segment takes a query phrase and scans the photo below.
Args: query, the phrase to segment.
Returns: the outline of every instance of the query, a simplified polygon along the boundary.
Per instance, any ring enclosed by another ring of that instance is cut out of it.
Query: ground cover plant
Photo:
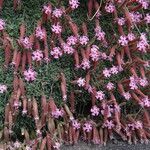
[[[150,35],[149,31],[150,19],[150,2],[146,0],[79,0],[69,0],[65,1],[59,0],[21,0],[7,1],[0,0],[0,68],[0,133],[1,149],[38,149],[42,150],[61,149],[61,144],[75,144],[80,140],[91,143],[105,146],[108,140],[113,140],[117,136],[130,144],[139,142],[148,144],[150,136],[150,120],[149,115],[150,97],[150,53],[149,41]]]

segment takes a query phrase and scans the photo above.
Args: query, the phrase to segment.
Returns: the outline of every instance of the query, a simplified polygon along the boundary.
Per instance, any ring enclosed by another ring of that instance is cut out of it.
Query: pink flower
[[[30,68],[28,70],[24,71],[25,80],[30,81],[34,81],[36,79],[37,73]]]
[[[52,11],[52,9],[50,5],[45,6],[47,5],[43,6],[43,9],[42,10],[45,14],[50,15]]]
[[[0,19],[0,31],[4,30],[5,26],[5,21],[2,19]]]
[[[96,99],[101,100],[103,100],[105,97],[105,95],[103,91],[97,91],[96,93],[96,97],[95,95]]]
[[[3,84],[0,84],[0,92],[1,94],[7,91],[7,86]]]
[[[95,35],[97,39],[97,40],[102,41],[105,39],[105,32],[103,31],[102,30],[100,26],[98,27],[96,27],[95,30]]]
[[[90,50],[90,56],[93,62],[94,61],[98,61],[100,56],[100,54],[98,46],[94,45],[93,44]]]
[[[148,0],[138,0],[138,1],[142,6],[143,9],[148,9],[149,8],[149,4],[150,4]]]
[[[131,94],[128,92],[124,92],[126,93],[123,93],[124,98],[127,100],[129,100],[131,98]]]
[[[74,36],[69,36],[67,39],[67,44],[70,45],[75,45],[77,42],[77,38]]]
[[[142,99],[141,104],[140,102],[141,107],[150,107],[150,100],[147,95],[146,97]]]
[[[108,58],[105,52],[101,52],[100,54],[102,59],[106,60]]]
[[[86,132],[88,132],[92,131],[92,124],[90,123],[85,123],[83,126],[83,130]]]
[[[77,81],[78,86],[81,87],[85,86],[85,82],[86,83],[85,79],[80,77]]]
[[[55,18],[60,18],[63,14],[63,13],[62,9],[59,9],[55,8],[55,9],[52,14],[53,14],[53,16],[57,17]]]
[[[54,32],[56,34],[60,34],[62,31],[62,25],[61,27],[59,23],[52,25],[51,29],[53,33]]]
[[[72,123],[74,129],[80,129],[81,124],[76,120],[73,120]]]
[[[116,66],[114,66],[110,68],[111,75],[112,74],[118,74],[118,67]]]
[[[54,47],[50,53],[55,59],[57,59],[61,57],[62,56],[62,52],[60,48],[61,47]]]
[[[126,36],[120,36],[119,41],[118,39],[119,44],[123,46],[127,46],[128,44],[128,40]]]
[[[134,130],[135,130],[135,124],[133,123],[129,123],[131,124],[128,124],[129,129]]]
[[[88,43],[89,39],[87,36],[80,36],[79,41],[81,45],[86,45]]]
[[[57,108],[56,110],[52,112],[52,116],[57,119],[58,119],[58,118],[63,116],[63,111]]]
[[[61,144],[59,142],[55,142],[54,146],[52,147],[55,149],[60,150]]]
[[[69,54],[73,54],[75,50],[74,49],[73,47],[65,43],[62,44],[64,45],[62,45],[64,53]]]
[[[137,79],[133,76],[131,76],[130,79],[130,84],[129,82],[130,89],[134,89],[132,90],[137,89],[138,89],[137,83]]]
[[[84,69],[85,70],[90,68],[90,61],[88,59],[84,59],[81,64],[82,69]]]
[[[78,8],[80,3],[79,2],[78,0],[69,0],[69,4],[72,9],[74,9]]]
[[[29,37],[26,37],[20,40],[20,41],[24,48],[27,49],[32,49],[32,43],[30,41]]]
[[[150,14],[147,13],[144,19],[148,25],[149,23],[150,25]]]
[[[20,148],[21,144],[21,143],[17,141],[13,144],[16,149]]]
[[[145,78],[139,78],[139,84],[143,87],[147,86],[148,84],[148,80]]]
[[[113,90],[114,88],[114,84],[111,82],[109,82],[106,86],[107,89],[109,90]]]
[[[129,41],[131,41],[135,40],[136,37],[135,36],[132,32],[128,34],[127,37]]]
[[[111,71],[109,69],[105,68],[103,71],[103,75],[106,77],[110,77],[111,75]]]
[[[115,126],[112,120],[108,121],[110,120],[105,120],[107,121],[103,124],[104,126],[105,127],[109,129],[112,129],[114,126],[115,128]]]
[[[39,50],[35,50],[37,51],[33,51],[32,54],[32,59],[35,61],[41,61],[43,57],[43,52]]]
[[[140,37],[140,41],[137,43],[137,47],[139,51],[146,53],[148,51],[146,50],[149,46],[148,41],[145,33],[142,33]]]
[[[138,23],[141,22],[142,18],[142,15],[138,12],[130,12],[131,21],[134,23]]]
[[[35,31],[35,36],[41,40],[43,40],[45,38],[45,34],[44,30],[40,27],[37,27]]]
[[[115,6],[110,2],[111,3],[107,3],[105,7],[106,12],[111,13],[113,13],[115,9]]]
[[[118,17],[117,22],[120,26],[123,26],[124,25],[126,20],[124,19],[126,18],[121,17],[123,18],[119,18]]]
[[[143,125],[141,121],[136,121],[135,124],[135,128],[138,129],[142,129],[143,127]]]
[[[92,107],[90,111],[91,111],[93,117],[94,116],[98,116],[100,112],[100,110],[96,105]]]

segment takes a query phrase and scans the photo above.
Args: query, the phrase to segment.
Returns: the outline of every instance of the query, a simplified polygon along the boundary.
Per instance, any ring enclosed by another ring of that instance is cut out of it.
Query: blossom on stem
[[[79,41],[81,45],[87,45],[88,41],[89,43],[89,38],[86,36],[84,35],[79,37]]]
[[[96,105],[92,107],[90,111],[91,111],[91,115],[94,116],[98,116],[100,112],[100,110]]]
[[[60,34],[62,31],[62,25],[61,27],[59,23],[55,24],[53,24],[51,28],[52,32],[54,32],[56,34]]]
[[[43,57],[43,52],[40,50],[35,50],[37,51],[33,51],[32,54],[32,60],[37,61],[41,61]]]
[[[92,124],[87,122],[87,124],[86,122],[83,126],[83,130],[86,132],[88,132],[92,131]]]
[[[0,84],[0,92],[1,94],[7,91],[7,86],[3,84]]]
[[[54,47],[50,53],[55,59],[57,59],[61,57],[62,55],[62,49],[61,51],[60,47]]]
[[[95,95],[96,99],[101,100],[103,100],[105,97],[105,95],[103,91],[97,91],[96,93],[96,97]]]
[[[5,26],[5,21],[2,19],[0,19],[0,31],[4,30]]]
[[[77,81],[78,86],[81,87],[85,86],[85,82],[86,83],[85,79],[80,77]]]
[[[70,6],[73,10],[79,7],[79,3],[80,4],[78,0],[69,0],[69,4]]]
[[[30,81],[34,81],[36,78],[37,74],[33,69],[29,68],[28,70],[24,71],[24,74],[25,80]]]

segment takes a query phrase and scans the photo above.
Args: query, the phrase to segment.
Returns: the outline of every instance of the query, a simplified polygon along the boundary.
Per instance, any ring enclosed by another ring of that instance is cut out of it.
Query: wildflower
[[[43,9],[42,10],[45,14],[50,15],[52,11],[52,9],[50,5],[45,6],[47,5],[43,6]]]
[[[150,100],[147,95],[145,98],[144,97],[140,103],[141,107],[150,107]]]
[[[119,44],[123,46],[127,46],[128,44],[128,40],[126,36],[120,36],[119,41],[118,39]]]
[[[147,13],[144,19],[148,25],[149,23],[150,25],[150,14]]]
[[[78,0],[69,0],[69,4],[72,9],[74,9],[78,8],[80,3],[79,2]]]
[[[107,56],[105,52],[101,52],[103,53],[100,53],[102,59],[106,60],[107,58]]]
[[[98,61],[100,56],[100,54],[98,46],[94,45],[93,44],[90,50],[90,56],[93,62],[94,61]]]
[[[58,119],[58,118],[63,116],[63,111],[57,108],[56,110],[52,112],[52,115],[53,117]]]
[[[129,41],[131,41],[135,40],[135,36],[132,32],[128,34],[127,37]]]
[[[124,92],[126,93],[123,93],[124,98],[127,100],[129,100],[131,98],[131,94],[128,92]]]
[[[148,84],[148,82],[146,78],[139,78],[139,84],[143,87],[147,86]]]
[[[60,150],[60,148],[61,144],[59,142],[55,142],[54,146],[52,147],[55,149]]]
[[[34,81],[36,78],[37,74],[33,69],[29,68],[28,70],[24,71],[25,80],[30,81]]]
[[[92,116],[98,116],[100,111],[100,110],[96,105],[92,107],[90,111],[91,111]]]
[[[113,90],[114,88],[114,84],[111,82],[109,82],[106,86],[107,89],[109,90]]]
[[[105,32],[103,31],[102,30],[100,26],[98,27],[96,27],[95,30],[95,35],[97,39],[97,40],[102,41],[105,39]]]
[[[60,34],[62,31],[62,25],[61,27],[59,23],[52,25],[51,29],[53,33],[54,32],[56,34]]]
[[[14,144],[14,147],[18,149],[18,147],[19,149],[21,145],[20,142],[16,141]]]
[[[80,36],[79,41],[81,45],[86,45],[88,43],[89,39],[87,36]]]
[[[61,57],[62,56],[62,52],[60,48],[61,47],[54,47],[50,53],[55,59],[57,59]]]
[[[141,22],[142,18],[142,15],[138,12],[130,12],[129,14],[132,22],[134,23],[138,23]]]
[[[77,38],[74,36],[69,36],[67,39],[67,44],[70,45],[75,45],[77,42]]]
[[[20,41],[24,48],[27,49],[32,49],[32,43],[31,43],[29,38],[27,37],[24,38],[20,40]]]
[[[137,43],[137,47],[139,51],[146,53],[147,51],[146,50],[149,45],[148,42],[147,38],[145,33],[142,33],[140,37],[140,41]]]
[[[90,123],[85,123],[83,126],[83,130],[86,132],[88,132],[92,131],[92,124]]]
[[[131,124],[128,124],[129,129],[134,130],[135,130],[135,124],[133,123],[129,123]]]
[[[110,77],[111,75],[111,71],[109,69],[105,68],[103,71],[103,75],[106,77]]]
[[[125,18],[121,17],[123,18],[118,18],[117,21],[118,25],[123,26],[125,23]]]
[[[107,3],[105,7],[106,12],[111,13],[113,13],[115,9],[115,6],[111,3]]]
[[[143,9],[148,9],[149,8],[149,4],[150,4],[148,0],[138,0],[138,1],[142,6]]]
[[[112,74],[118,74],[118,67],[114,66],[110,68],[111,75]]]
[[[84,69],[85,70],[90,68],[90,61],[86,59],[84,59],[81,64],[82,69]]]
[[[136,121],[135,124],[135,128],[138,129],[142,129],[143,127],[143,125],[141,121]]]
[[[84,86],[86,82],[85,79],[80,77],[77,81],[77,83],[79,87],[83,87]]]
[[[73,54],[75,50],[74,49],[73,47],[65,43],[62,44],[64,45],[62,45],[64,53],[69,54]]]
[[[32,59],[35,61],[41,61],[43,57],[43,55],[42,51],[38,50],[34,51],[32,53]]]
[[[105,127],[109,129],[111,129],[115,126],[112,120],[108,121],[110,120],[106,120],[106,122],[102,125]]]
[[[3,84],[0,84],[0,92],[1,94],[7,91],[7,86]]]
[[[73,120],[72,123],[74,129],[80,129],[81,124],[76,120]]]
[[[45,34],[44,30],[40,27],[37,27],[35,31],[35,36],[41,40],[43,40],[45,38]]]
[[[138,89],[137,82],[137,81],[134,76],[131,76],[130,79],[130,84],[129,82],[130,89]]]
[[[0,19],[0,31],[4,30],[5,26],[5,21],[2,19]]]
[[[96,97],[95,95],[96,99],[101,100],[103,100],[105,97],[105,95],[103,91],[97,91],[96,93]]]
[[[63,13],[62,9],[55,8],[55,9],[52,14],[53,14],[53,16],[57,17],[55,18],[60,18],[63,14]]]

